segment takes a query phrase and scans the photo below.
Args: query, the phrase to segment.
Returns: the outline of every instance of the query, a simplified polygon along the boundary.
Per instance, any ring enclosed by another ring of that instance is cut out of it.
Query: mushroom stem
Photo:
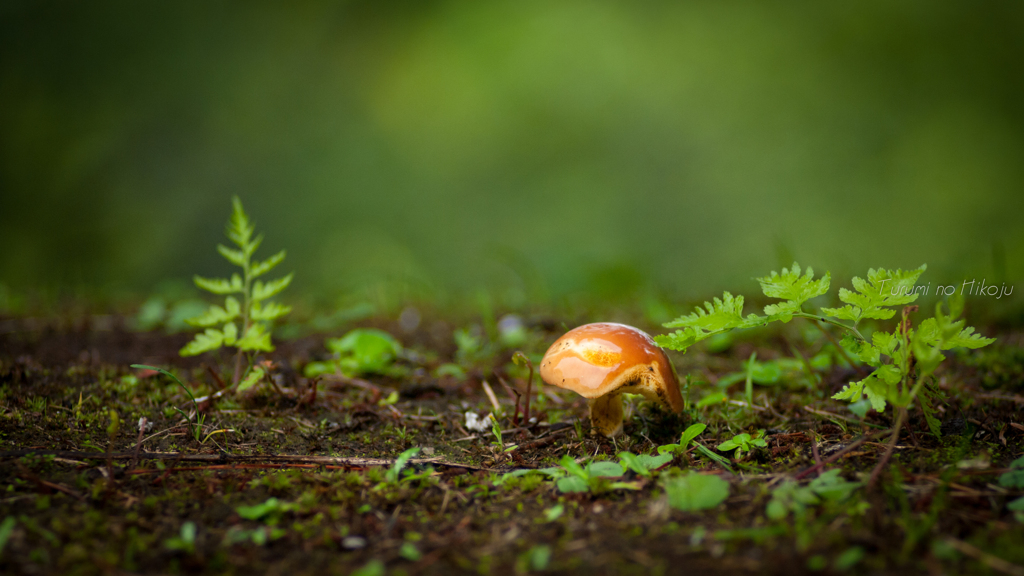
[[[610,438],[615,436],[622,432],[623,426],[623,409],[621,395],[613,393],[589,400],[590,415],[593,428],[603,435]]]

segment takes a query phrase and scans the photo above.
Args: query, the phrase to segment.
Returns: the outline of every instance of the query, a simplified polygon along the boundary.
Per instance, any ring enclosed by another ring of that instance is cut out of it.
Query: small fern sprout
[[[233,381],[239,392],[250,388],[264,378],[265,368],[252,365],[252,353],[273,351],[269,326],[273,321],[289,313],[292,308],[268,300],[287,288],[293,277],[292,273],[271,281],[258,279],[282,262],[287,254],[283,250],[262,261],[255,261],[251,258],[264,239],[262,235],[254,236],[254,225],[245,212],[239,197],[232,198],[233,210],[226,229],[226,234],[236,248],[218,244],[218,252],[233,264],[241,268],[241,274],[236,272],[228,279],[212,279],[195,276],[194,281],[199,288],[225,297],[224,306],[211,305],[206,312],[186,321],[192,326],[205,329],[180,351],[180,356],[192,356],[219,349],[225,346],[237,348]],[[250,361],[243,380],[243,357],[247,353]]]

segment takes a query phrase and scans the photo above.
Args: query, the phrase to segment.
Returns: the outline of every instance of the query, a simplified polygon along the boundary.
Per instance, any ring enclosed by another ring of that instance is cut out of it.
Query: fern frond
[[[251,269],[251,276],[255,278],[268,272],[284,260],[286,253],[284,249],[263,261],[254,263]]]
[[[692,327],[711,332],[716,332],[728,329],[748,327],[758,325],[767,319],[752,314],[745,318],[741,315],[744,301],[743,296],[733,296],[730,292],[725,292],[722,299],[714,298],[712,302],[704,302],[704,309],[697,307],[693,313],[682,316],[663,325],[669,328],[677,328]]]
[[[288,314],[291,310],[290,306],[281,305],[275,302],[268,303],[264,306],[259,302],[254,302],[250,314],[250,318],[255,321],[270,321]]]
[[[813,280],[813,269],[808,267],[805,274],[801,277],[801,268],[795,261],[790,269],[783,268],[781,274],[772,270],[769,276],[756,279],[761,285],[763,293],[769,297],[785,300],[784,302],[769,305],[764,308],[765,314],[776,317],[783,322],[788,322],[794,313],[800,312],[802,304],[808,300],[826,293],[830,285],[830,275],[828,271],[821,279]]]
[[[246,264],[246,256],[243,251],[230,248],[218,243],[217,248],[218,252],[226,259],[230,262],[240,267],[244,267]]]
[[[209,279],[198,276],[194,276],[194,282],[196,286],[204,290],[217,294],[223,295],[244,292],[244,286],[241,277],[237,274],[233,274],[231,280],[223,279]]]
[[[293,277],[293,273],[289,273],[287,276],[265,283],[258,280],[253,285],[251,298],[255,302],[261,301],[274,296],[284,290],[290,283]]]
[[[851,403],[860,401],[863,394],[863,381],[859,381],[845,384],[842,390],[832,396],[833,399],[838,400],[849,400]]]
[[[249,243],[254,230],[254,226],[245,212],[239,198],[235,195],[232,199],[233,210],[226,229],[227,236],[239,247],[243,248]]]
[[[928,266],[924,264],[917,269],[905,271],[901,270],[869,269],[867,281],[856,276],[851,280],[856,292],[843,288],[839,290],[840,300],[848,304],[840,308],[821,308],[822,313],[839,319],[857,322],[864,319],[890,319],[896,312],[885,307],[905,305],[915,301],[919,294],[915,287],[916,281]]]
[[[661,347],[684,352],[688,347],[717,333],[736,328],[748,328],[762,325],[769,320],[750,313],[745,319],[742,315],[744,300],[742,296],[734,296],[726,291],[722,298],[714,298],[712,302],[705,302],[704,308],[697,307],[693,313],[664,324],[665,327],[683,329],[668,334],[656,336],[655,341]]]

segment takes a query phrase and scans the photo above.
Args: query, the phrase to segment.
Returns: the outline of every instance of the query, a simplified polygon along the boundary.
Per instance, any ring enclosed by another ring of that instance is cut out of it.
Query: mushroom
[[[650,336],[637,328],[617,323],[593,323],[578,327],[566,333],[552,344],[541,361],[540,374],[545,383],[571,390],[588,399],[592,426],[602,434],[611,438],[621,432],[623,414],[621,393],[640,394],[678,413],[684,406],[675,371],[662,349],[658,347]]]

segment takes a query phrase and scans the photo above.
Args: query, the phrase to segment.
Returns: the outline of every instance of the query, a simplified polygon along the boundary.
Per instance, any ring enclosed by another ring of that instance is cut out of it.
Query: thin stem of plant
[[[858,373],[863,375],[863,368],[861,365],[854,362],[847,352],[831,333],[822,326],[820,322],[814,322],[815,326],[817,326],[829,341],[840,354],[850,367]]]
[[[899,408],[897,411],[897,417],[886,451],[873,470],[868,481],[867,486],[869,490],[873,488],[884,467],[888,462],[897,444],[900,432],[906,418],[906,408]]]
[[[803,312],[798,312],[793,314],[794,317],[800,317],[815,320],[842,328],[851,332],[861,340],[867,342],[869,341],[859,332],[855,326],[845,324],[827,317]]]
[[[532,363],[527,357],[527,362],[529,369],[529,375],[527,381],[526,399],[524,411],[524,425],[529,427],[530,423],[530,402],[532,389],[533,369]]]

